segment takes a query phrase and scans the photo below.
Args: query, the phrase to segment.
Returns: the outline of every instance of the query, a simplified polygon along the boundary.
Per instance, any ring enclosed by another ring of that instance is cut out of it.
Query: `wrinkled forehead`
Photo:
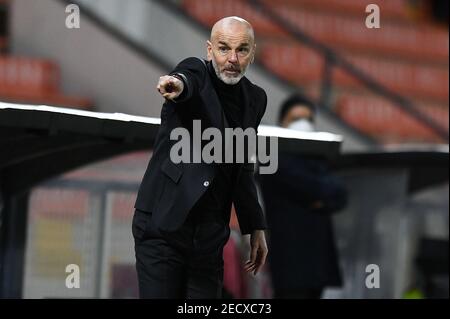
[[[247,25],[243,23],[235,22],[231,22],[229,23],[225,23],[221,25],[214,27],[211,33],[211,42],[216,44],[220,42],[224,42],[233,45],[239,45],[244,44],[252,45],[254,42],[254,37],[252,28]]]

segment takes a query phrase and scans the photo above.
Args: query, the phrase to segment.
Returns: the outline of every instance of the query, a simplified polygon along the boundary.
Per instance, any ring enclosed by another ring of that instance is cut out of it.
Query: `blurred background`
[[[449,228],[448,187],[449,57],[448,0],[265,0],[261,1],[227,0],[128,0],[0,0],[0,102],[53,106],[99,112],[116,112],[158,118],[163,100],[155,89],[158,77],[167,73],[180,61],[189,56],[205,57],[210,27],[221,17],[236,15],[248,20],[255,28],[257,48],[256,63],[249,68],[247,77],[268,92],[268,107],[261,124],[276,126],[281,103],[294,92],[301,92],[317,105],[316,130],[342,135],[339,156],[328,161],[333,173],[341,179],[348,192],[348,204],[338,214],[332,215],[342,286],[325,288],[321,298],[449,298],[448,247]],[[145,151],[129,152],[101,161],[93,159],[89,164],[47,178],[19,193],[8,192],[8,177],[25,174],[5,159],[14,150],[6,145],[19,145],[23,140],[8,141],[15,128],[0,126],[5,145],[0,143],[0,206],[2,210],[0,296],[19,298],[137,298],[137,284],[131,223],[136,192],[151,154],[151,143]],[[240,237],[237,221],[232,217],[232,234],[225,250],[225,287],[228,298],[273,298],[274,292],[270,266],[255,278],[243,273],[241,265],[248,252],[248,243]],[[69,290],[65,285],[67,264],[80,265],[82,287]],[[380,7],[380,28],[366,28],[366,6],[373,1]],[[375,264],[380,268],[380,288],[371,289],[366,286],[366,265]],[[80,28],[66,28],[68,4],[77,4],[80,10]],[[12,243],[10,232],[20,234],[21,240]],[[295,250],[295,242],[287,241],[287,248]],[[266,195],[262,202],[272,201]]]

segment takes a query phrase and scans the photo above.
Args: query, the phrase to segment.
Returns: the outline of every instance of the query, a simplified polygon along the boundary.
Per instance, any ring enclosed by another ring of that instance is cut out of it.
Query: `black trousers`
[[[223,248],[229,238],[230,231],[226,216],[223,212],[191,210],[185,222],[180,229],[172,233],[161,233],[153,224],[151,214],[135,209],[132,228],[135,244],[136,266],[138,278],[140,298],[154,298],[209,299],[222,297],[223,281]]]

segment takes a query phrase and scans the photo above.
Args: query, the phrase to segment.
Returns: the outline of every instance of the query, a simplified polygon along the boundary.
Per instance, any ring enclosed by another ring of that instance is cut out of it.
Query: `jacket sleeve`
[[[205,79],[206,74],[207,70],[203,62],[199,58],[191,57],[185,59],[178,64],[168,75],[176,75],[183,80],[184,87],[183,91],[176,99],[172,100],[177,103],[184,102],[190,99],[194,96],[197,95]]]
[[[241,232],[243,235],[248,234],[255,230],[262,230],[267,228],[267,225],[264,214],[258,199],[255,177],[255,163],[245,163],[242,167],[237,181],[233,200]],[[258,116],[256,127],[256,131],[265,112],[267,101],[267,94],[261,89],[263,94],[262,105],[263,106]]]

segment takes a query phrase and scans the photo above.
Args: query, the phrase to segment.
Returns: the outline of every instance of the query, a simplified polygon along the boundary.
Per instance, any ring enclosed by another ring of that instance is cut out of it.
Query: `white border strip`
[[[0,102],[0,109],[16,109],[34,111],[44,111],[63,114],[67,114],[87,117],[103,119],[108,119],[128,122],[132,121],[137,122],[153,124],[160,124],[161,120],[158,118],[138,116],[135,116],[123,113],[107,113],[88,111],[67,108],[57,107],[42,105],[37,106],[29,105]]]
[[[137,116],[121,113],[107,113],[88,111],[66,108],[41,105],[38,106],[32,105],[19,104],[0,102],[0,109],[15,109],[33,111],[42,111],[88,117],[94,118],[115,120],[128,122],[132,121],[137,122],[153,124],[160,124],[162,119],[158,118]],[[265,125],[260,125],[258,129],[258,135],[265,136],[273,136],[287,138],[333,142],[342,142],[343,140],[342,136],[326,132],[300,132],[295,130],[273,126]]]

